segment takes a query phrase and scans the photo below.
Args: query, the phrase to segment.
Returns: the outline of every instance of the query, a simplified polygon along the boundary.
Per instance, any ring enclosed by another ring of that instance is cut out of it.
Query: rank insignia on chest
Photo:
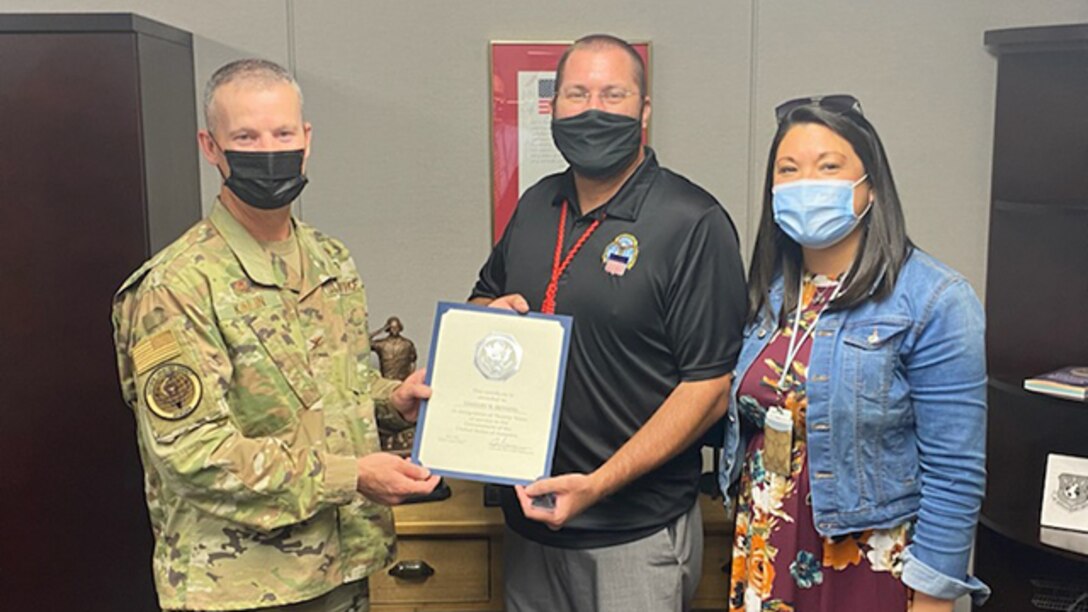
[[[613,276],[623,276],[628,270],[632,269],[637,261],[639,253],[638,239],[633,235],[626,232],[615,237],[605,248],[602,254],[602,261],[605,272]]]
[[[202,392],[202,383],[196,373],[190,367],[176,363],[169,363],[160,366],[152,372],[145,383],[144,394],[147,405],[153,414],[165,420],[180,420],[192,414],[200,403]]]

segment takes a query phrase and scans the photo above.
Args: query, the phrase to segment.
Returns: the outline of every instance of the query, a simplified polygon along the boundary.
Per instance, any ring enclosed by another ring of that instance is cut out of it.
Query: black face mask
[[[278,209],[288,205],[298,197],[309,180],[302,174],[304,150],[257,152],[223,150],[231,173],[223,182],[242,201],[254,207],[267,210]]]
[[[625,169],[637,158],[641,146],[642,132],[640,120],[633,117],[592,109],[571,117],[553,120],[551,126],[553,140],[560,153],[577,173],[589,178],[602,179],[613,177]]]

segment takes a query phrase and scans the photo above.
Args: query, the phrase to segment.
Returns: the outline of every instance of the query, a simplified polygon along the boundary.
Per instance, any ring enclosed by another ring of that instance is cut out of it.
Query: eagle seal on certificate
[[[487,335],[477,343],[474,362],[476,368],[485,379],[497,381],[504,381],[517,373],[520,368],[522,359],[522,348],[515,338],[510,335],[496,332]]]

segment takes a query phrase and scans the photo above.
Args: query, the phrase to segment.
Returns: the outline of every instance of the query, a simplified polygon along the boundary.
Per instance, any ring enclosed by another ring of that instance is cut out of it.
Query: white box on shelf
[[[1088,458],[1055,454],[1049,454],[1046,467],[1040,523],[1040,541],[1051,546],[1088,555]]]

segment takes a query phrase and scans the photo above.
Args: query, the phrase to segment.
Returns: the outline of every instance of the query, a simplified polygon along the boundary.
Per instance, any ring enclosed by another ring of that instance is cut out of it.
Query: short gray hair
[[[276,83],[286,83],[291,85],[299,96],[300,109],[303,101],[303,95],[300,87],[294,77],[282,66],[272,61],[255,58],[246,58],[231,62],[221,67],[211,76],[206,84],[203,101],[203,109],[206,127],[209,131],[213,131],[215,126],[214,115],[212,109],[215,93],[219,88],[229,83],[242,80],[254,81],[259,84],[270,85]]]

